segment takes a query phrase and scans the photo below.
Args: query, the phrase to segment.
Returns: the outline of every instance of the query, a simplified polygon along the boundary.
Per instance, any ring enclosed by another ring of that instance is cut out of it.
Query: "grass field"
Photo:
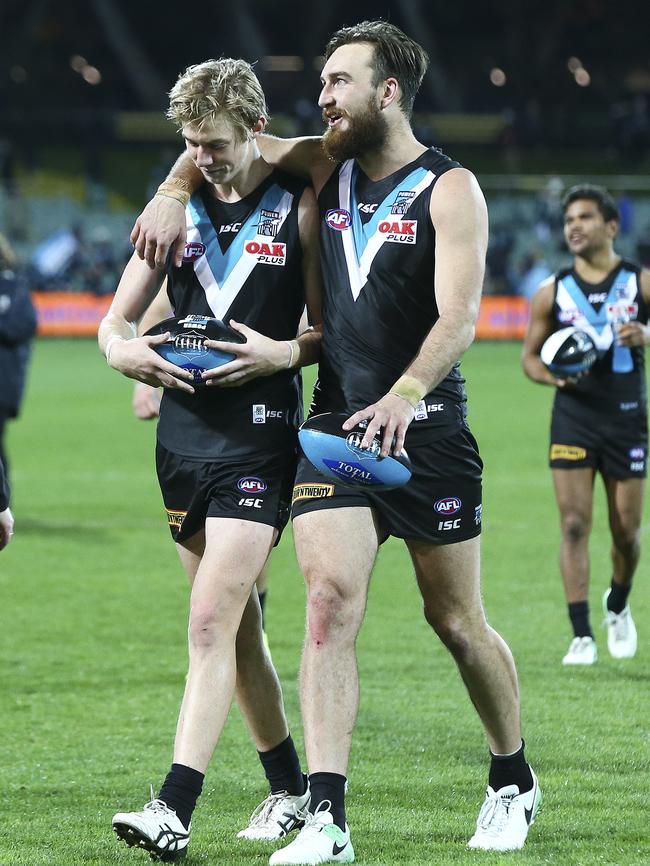
[[[627,662],[610,660],[599,628],[600,662],[589,670],[562,669],[560,661],[570,639],[557,565],[558,527],[545,455],[551,393],[522,378],[516,345],[476,344],[463,365],[470,381],[470,421],[486,462],[484,503],[484,596],[490,620],[509,642],[518,662],[528,754],[541,779],[545,803],[523,852],[499,856],[465,849],[483,796],[487,765],[483,735],[451,661],[424,623],[409,563],[399,541],[384,544],[373,580],[367,618],[359,643],[362,701],[351,761],[348,811],[358,861],[369,866],[389,864],[554,864],[558,866],[639,866],[650,863],[648,800],[650,789],[650,611],[648,530],[633,605],[641,642],[637,658]],[[153,467],[154,427],[130,416],[130,383],[108,370],[92,342],[40,341],[36,346],[23,417],[12,426],[8,446],[13,460],[15,539],[0,557],[0,637],[3,795],[0,822],[0,866],[86,866],[148,863],[147,855],[116,843],[109,824],[117,809],[139,808],[167,769],[186,664],[186,585],[163,518]],[[266,790],[260,767],[240,718],[234,709],[210,769],[195,822],[188,864],[266,864],[269,849],[233,838]],[[268,630],[272,653],[282,680],[293,734],[302,749],[296,682],[303,626],[304,593],[288,532],[274,558],[268,606]],[[593,626],[600,626],[600,596],[609,579],[608,543],[602,493],[599,489],[591,550]]]

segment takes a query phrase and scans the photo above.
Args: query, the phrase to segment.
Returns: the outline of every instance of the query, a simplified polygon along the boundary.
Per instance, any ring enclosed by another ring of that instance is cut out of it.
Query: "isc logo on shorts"
[[[391,221],[387,220],[380,223],[378,227],[379,233],[385,235],[384,241],[403,244],[415,244],[417,237],[417,220],[399,220]]]

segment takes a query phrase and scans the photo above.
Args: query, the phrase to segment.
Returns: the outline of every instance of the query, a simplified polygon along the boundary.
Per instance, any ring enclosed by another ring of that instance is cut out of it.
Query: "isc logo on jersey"
[[[282,266],[286,264],[286,244],[282,243],[251,240],[245,244],[245,252],[250,255],[256,256],[258,263]]]
[[[379,233],[384,235],[384,240],[388,242],[404,244],[415,244],[417,236],[417,220],[385,220],[379,224],[378,229]]]

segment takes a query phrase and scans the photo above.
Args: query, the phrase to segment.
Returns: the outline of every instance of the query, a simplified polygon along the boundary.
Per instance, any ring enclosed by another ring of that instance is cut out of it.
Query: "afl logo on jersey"
[[[257,477],[244,477],[239,480],[237,484],[238,489],[245,493],[259,494],[265,492],[267,489],[267,484],[261,479]]]
[[[352,222],[351,215],[347,210],[341,209],[329,209],[325,216],[325,221],[330,228],[340,231],[344,230],[350,227]]]
[[[183,261],[190,263],[196,261],[205,254],[206,246],[200,242],[189,242],[191,243],[186,243],[183,254]]]

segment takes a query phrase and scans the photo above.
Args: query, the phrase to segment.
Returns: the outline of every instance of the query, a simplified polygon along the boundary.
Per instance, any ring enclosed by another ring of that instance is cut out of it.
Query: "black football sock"
[[[158,796],[167,806],[175,811],[178,817],[185,827],[189,828],[191,817],[202,789],[204,774],[185,765],[173,763],[170,772],[168,773]]]
[[[495,755],[491,753],[491,762],[489,774],[489,785],[495,791],[506,786],[514,784],[518,786],[520,794],[530,790],[533,786],[533,780],[531,770],[525,759],[524,752],[525,744],[523,740],[520,749],[510,755]]]
[[[264,752],[257,751],[272,793],[279,793],[285,791],[292,795],[302,795],[306,789],[306,777],[301,773],[300,762],[290,733],[287,738],[271,750]]]
[[[345,793],[346,777],[337,773],[319,772],[310,774],[309,779],[311,791],[310,812],[315,813],[320,803],[324,801],[329,801],[331,805],[329,811],[333,814],[334,823],[338,825],[340,829],[345,830]]]
[[[581,637],[586,636],[594,638],[589,621],[589,605],[588,601],[568,603],[568,611],[575,637]]]
[[[626,606],[628,597],[632,587],[631,583],[624,585],[616,583],[612,578],[611,585],[611,589],[607,599],[607,609],[613,613],[620,614]]]
[[[265,607],[267,592],[266,590],[262,591],[263,592],[258,592],[258,596],[261,610],[262,620],[262,629],[265,630]]]

